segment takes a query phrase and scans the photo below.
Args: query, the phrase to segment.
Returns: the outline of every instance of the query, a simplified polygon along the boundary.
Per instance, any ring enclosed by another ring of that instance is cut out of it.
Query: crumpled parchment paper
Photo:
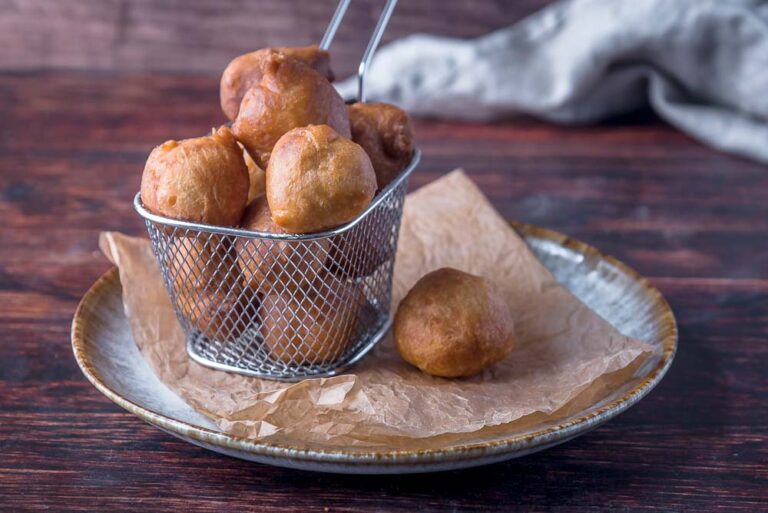
[[[370,355],[344,375],[323,379],[309,379],[296,383],[277,382],[211,370],[192,361],[186,354],[184,334],[176,319],[148,241],[115,233],[103,233],[100,242],[103,252],[119,269],[125,310],[137,345],[161,380],[196,409],[215,421],[223,431],[239,436],[278,441],[299,439],[329,446],[388,447],[428,446],[431,440],[438,441],[496,428],[504,424],[542,418],[577,407],[571,401],[593,401],[607,389],[609,377],[629,374],[653,351],[650,345],[621,335],[617,330],[560,286],[464,173],[457,170],[407,196],[395,269],[393,297],[395,306],[421,276],[445,265],[490,278],[501,288],[513,310],[519,347],[500,363],[473,378],[452,380],[431,377],[406,364],[396,352],[390,335]]]

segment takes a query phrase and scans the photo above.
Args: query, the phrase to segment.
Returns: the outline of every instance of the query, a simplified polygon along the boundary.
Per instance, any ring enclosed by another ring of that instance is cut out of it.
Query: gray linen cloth
[[[389,44],[378,51],[366,80],[367,100],[394,102],[417,116],[464,120],[498,120],[520,111],[558,123],[590,123],[648,105],[671,124],[714,147],[768,163],[768,1],[747,0],[566,0],[552,5],[517,24],[471,41],[419,34]],[[356,81],[350,79],[337,85],[344,97],[356,97]]]

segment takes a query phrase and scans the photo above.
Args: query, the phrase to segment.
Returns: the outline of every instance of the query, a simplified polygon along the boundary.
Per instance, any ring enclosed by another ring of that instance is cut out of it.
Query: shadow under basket
[[[177,316],[187,337],[187,352],[195,361],[212,368],[265,378],[290,381],[335,375],[359,360],[381,340],[391,325],[391,297],[393,269],[408,179],[419,161],[420,153],[416,150],[408,167],[379,193],[359,216],[347,224],[330,231],[308,234],[278,234],[197,224],[155,215],[144,207],[137,193],[133,206],[144,219],[163,278]]]

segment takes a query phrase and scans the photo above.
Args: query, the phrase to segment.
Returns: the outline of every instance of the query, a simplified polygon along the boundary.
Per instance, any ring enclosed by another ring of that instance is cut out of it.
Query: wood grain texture
[[[504,215],[562,231],[592,244],[634,266],[666,295],[680,323],[680,347],[669,375],[649,397],[611,423],[565,445],[523,459],[472,470],[420,476],[382,477],[318,475],[262,466],[219,456],[179,441],[140,422],[102,397],[78,372],[69,344],[70,320],[80,296],[108,265],[95,246],[100,229],[142,234],[143,226],[131,206],[145,158],[153,146],[167,138],[195,136],[224,121],[217,107],[217,82],[214,77],[128,76],[85,74],[0,74],[0,316],[0,511],[161,511],[218,512],[233,509],[261,511],[465,511],[552,510],[564,512],[653,511],[761,511],[768,500],[768,378],[768,168],[714,152],[643,113],[598,127],[558,127],[524,118],[497,125],[416,122],[416,133],[425,157],[411,184],[414,188],[462,165]]]
[[[319,42],[335,8],[337,0],[25,0],[0,0],[0,70],[78,69],[82,70],[159,71],[195,72],[218,74],[234,56],[266,46],[297,46]],[[512,23],[547,4],[550,0],[480,0],[403,0],[397,7],[384,38],[385,42],[417,32],[423,32],[459,37],[475,37]],[[332,46],[334,67],[340,77],[354,72],[385,0],[354,0]]]

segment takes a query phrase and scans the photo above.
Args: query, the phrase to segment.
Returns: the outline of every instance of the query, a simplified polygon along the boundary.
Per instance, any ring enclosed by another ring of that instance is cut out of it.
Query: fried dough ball
[[[399,305],[394,321],[394,337],[397,350],[405,360],[428,374],[444,377],[462,377],[471,376],[506,357],[515,345],[512,315],[504,299],[488,280],[450,268],[443,268],[424,275],[414,286]]]
[[[238,276],[232,274],[231,270],[236,269],[235,254],[229,239],[218,236],[212,236],[208,240],[198,237],[180,237],[172,240],[168,252],[168,263],[173,279],[172,285],[175,293],[176,305],[188,321],[208,338],[221,340],[239,337],[246,327],[246,320],[241,318],[241,313],[255,311],[259,306],[249,304],[242,292],[242,287]]]
[[[393,105],[382,103],[356,103],[348,106],[348,110],[353,141],[361,145],[365,150],[370,158],[377,176],[378,190],[382,189],[407,167],[412,158],[414,149],[412,128],[410,118],[406,112]]]
[[[305,47],[265,48],[236,57],[228,65],[222,75],[220,85],[220,98],[222,110],[229,119],[233,120],[237,117],[242,99],[248,89],[260,81],[264,73],[265,63],[269,61],[270,56],[279,54],[302,62],[333,82],[334,77],[330,67],[330,56],[327,51],[321,50],[316,44]]]
[[[349,119],[344,101],[324,76],[301,62],[277,53],[265,58],[264,73],[260,81],[252,86],[245,94],[241,103],[239,113],[233,124],[233,132],[244,145],[254,159],[262,168],[266,168],[271,153],[277,140],[291,129],[312,124],[328,124],[345,137],[350,137]]]
[[[276,293],[268,295],[263,299],[260,314],[262,321],[261,332],[267,349],[272,358],[288,363],[305,364],[315,364],[329,362],[341,356],[353,341],[361,311],[366,304],[366,299],[359,285],[328,279],[312,284],[318,292],[311,290],[297,294]],[[318,294],[325,300],[319,299]]]
[[[235,226],[239,222],[246,205],[249,187],[248,171],[239,148],[231,131],[223,126],[213,135],[179,141],[168,141],[153,149],[146,163],[141,182],[141,199],[145,207],[154,213],[177,219],[221,226]]]
[[[292,290],[305,286],[321,274],[328,253],[329,241],[325,239],[300,243],[265,239],[248,239],[241,236],[235,243],[240,267],[245,284],[254,290],[264,293],[273,290]],[[274,233],[287,233],[274,222],[265,196],[261,196],[248,207],[244,216],[242,227],[250,230]]]
[[[338,133],[328,125],[311,125],[292,130],[284,135],[275,146],[267,171],[267,197],[274,221],[283,228],[293,233],[306,233],[326,230],[348,222],[362,212],[370,203],[376,192],[376,178],[369,158],[361,147]]]

